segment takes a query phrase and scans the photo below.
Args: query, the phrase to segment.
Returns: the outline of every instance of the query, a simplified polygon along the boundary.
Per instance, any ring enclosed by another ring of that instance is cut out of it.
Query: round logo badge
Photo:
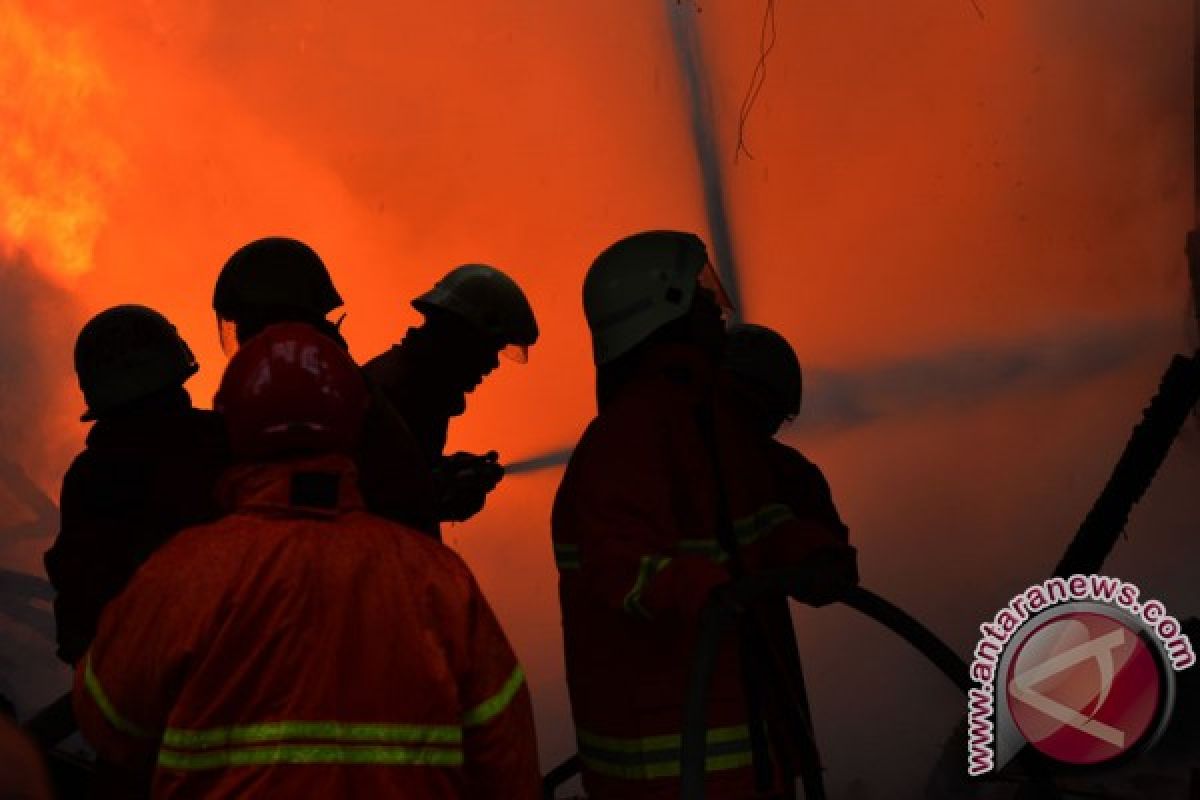
[[[1092,765],[1114,760],[1143,744],[1163,716],[1165,693],[1162,662],[1156,652],[1134,628],[1114,616],[1095,611],[1074,611],[1055,616],[1031,632],[1021,643],[1010,663],[1005,687],[1012,720],[1027,741],[1046,756],[1067,764]]]

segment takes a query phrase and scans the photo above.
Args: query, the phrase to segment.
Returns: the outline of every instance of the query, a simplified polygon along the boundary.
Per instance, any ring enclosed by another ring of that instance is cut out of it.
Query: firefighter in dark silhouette
[[[845,544],[849,533],[835,506],[829,484],[819,468],[799,452],[775,438],[779,431],[800,413],[803,390],[803,373],[795,351],[783,336],[765,326],[743,323],[728,327],[722,363],[722,388],[734,413],[764,448],[777,496],[796,518],[818,524]],[[771,645],[763,655],[775,680],[763,682],[763,715],[772,752],[777,755],[773,766],[782,784],[794,783],[796,767],[806,758],[818,759],[815,752],[796,731],[793,723],[779,712],[790,703],[801,702],[805,717],[809,715],[804,678],[787,597],[766,599],[743,611],[765,632]],[[812,737],[811,719],[807,734]]]
[[[286,237],[267,237],[244,245],[226,262],[216,282],[213,300],[222,347],[231,356],[240,346],[269,325],[284,322],[298,322],[310,325],[346,349],[339,327],[329,316],[344,304],[321,258],[306,244]],[[437,536],[439,532],[432,475],[421,457],[421,450],[408,425],[372,380],[368,384],[372,399],[365,424],[367,431],[357,457],[360,469],[359,480],[368,506],[372,511]]]
[[[498,365],[501,353],[522,364],[539,335],[536,320],[525,294],[506,273],[485,264],[468,264],[452,270],[411,304],[423,315],[423,324],[408,330],[401,342],[365,364],[365,371],[407,421],[433,471],[441,521],[463,521],[482,509],[487,495],[504,475],[495,451],[482,456],[463,452],[443,456],[450,419],[465,412],[466,398]]]
[[[803,378],[801,366],[794,350],[783,336],[765,326],[744,323],[729,326],[723,359],[728,394],[735,410],[757,434],[763,437],[787,503],[798,516],[814,517],[837,533],[844,542],[847,538],[847,530],[835,506],[830,488],[821,470],[798,451],[775,438],[782,428],[799,414],[802,400]]]
[[[104,614],[94,643],[76,670],[75,701],[82,731],[100,755],[150,784],[155,798],[325,797],[533,799],[539,795],[537,752],[529,692],[513,651],[467,567],[453,551],[410,528],[366,512],[355,480],[357,447],[370,401],[363,375],[342,348],[307,324],[274,324],[244,343],[230,362],[214,404],[227,423],[235,463],[221,480],[219,496],[228,515],[214,523],[184,531],[154,555]]]
[[[191,351],[168,320],[151,308],[124,304],[99,313],[80,331],[74,353],[75,370],[87,405],[84,421],[94,421],[83,452],[77,456],[64,477],[60,502],[61,530],[44,560],[48,576],[57,592],[54,605],[59,657],[68,663],[76,662],[91,641],[102,607],[118,594],[140,564],[181,528],[214,519],[218,512],[212,489],[228,458],[224,428],[217,414],[194,408],[183,384],[199,369]]]
[[[567,675],[585,785],[593,798],[677,798],[684,694],[695,647],[699,612],[713,589],[735,577],[772,567],[821,566],[822,580],[807,588],[806,600],[823,603],[857,580],[854,553],[828,525],[798,517],[780,497],[763,438],[750,432],[721,389],[720,363],[724,344],[722,305],[728,305],[702,242],[692,234],[655,230],[619,240],[596,259],[584,282],[584,306],[593,341],[599,411],[574,451],[555,500],[552,522],[555,554],[559,570]],[[727,641],[720,651],[710,692],[706,760],[708,797],[788,796],[792,790],[772,775],[761,712],[752,700],[762,679],[747,641]]]

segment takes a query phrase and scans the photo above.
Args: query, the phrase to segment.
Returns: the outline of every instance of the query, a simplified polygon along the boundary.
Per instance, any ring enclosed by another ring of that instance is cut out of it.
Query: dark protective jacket
[[[431,362],[433,356],[415,337],[419,333],[411,328],[403,341],[367,362],[363,368],[365,373],[386,397],[405,420],[427,463],[432,470],[443,454],[448,434],[449,419],[463,411],[462,394],[455,392],[448,395],[438,391],[428,378],[429,373],[437,373],[437,364]]]
[[[797,735],[790,721],[780,712],[787,703],[807,700],[804,673],[793,626],[789,599],[780,597],[764,599],[746,612],[769,638],[771,645],[763,657],[770,660],[768,678],[776,676],[783,680],[763,680],[761,700],[770,745],[775,757],[773,766],[781,781],[790,785],[797,775],[802,762],[809,757],[818,768],[819,754],[805,746],[803,739]],[[815,522],[833,534],[840,543],[848,544],[848,530],[836,508],[829,485],[820,469],[795,449],[769,436],[763,440],[774,481],[782,501],[798,519]],[[779,691],[781,685],[796,696]],[[811,713],[805,701],[805,713]]]
[[[848,530],[836,507],[829,484],[819,467],[794,448],[771,437],[766,442],[768,457],[783,495],[783,500],[797,516],[811,517],[823,523],[845,543],[848,539]]]
[[[154,555],[106,611],[91,649],[76,669],[75,708],[84,735],[106,761],[151,779],[152,797],[253,797],[489,798],[521,800],[538,797],[539,780],[531,704],[523,673],[505,636],[465,563],[452,551],[425,535],[364,512],[350,459],[330,456],[299,461],[235,467],[222,483],[222,496],[233,512],[217,522],[182,532]]]
[[[485,463],[486,458],[464,453],[444,456],[450,418],[465,411],[465,399],[463,394],[438,377],[442,369],[438,362],[439,355],[419,329],[410,329],[402,342],[369,361],[363,368],[369,380],[396,410],[407,425],[429,470],[434,501],[434,514],[439,521],[464,521],[482,509],[487,495],[495,486],[503,472],[494,462]]]
[[[666,344],[647,354],[640,369],[592,421],[572,457],[555,500],[552,520],[555,555],[559,571],[567,676],[586,788],[593,799],[678,797],[679,752],[685,693],[695,645],[699,610],[712,588],[728,579],[728,556],[719,539],[722,527],[729,529],[745,570],[798,565],[819,554],[839,556],[840,582],[855,581],[853,554],[824,523],[793,514],[770,462],[766,442],[741,422],[715,386],[711,367],[695,350]],[[708,702],[708,793],[713,798],[755,797],[750,736],[736,641],[731,637],[720,652]]]
[[[210,411],[184,408],[99,420],[87,435],[86,448],[76,458],[64,477],[60,499],[61,529],[43,562],[57,594],[54,604],[59,658],[74,664],[90,642],[103,606],[118,594],[141,563],[179,529],[215,519],[219,511],[213,494],[217,479],[228,463],[226,436],[220,416]]]
[[[362,441],[355,458],[360,471],[359,483],[368,509],[373,513],[440,539],[432,474],[410,426],[380,385],[364,370],[370,396],[370,403],[364,420]]]

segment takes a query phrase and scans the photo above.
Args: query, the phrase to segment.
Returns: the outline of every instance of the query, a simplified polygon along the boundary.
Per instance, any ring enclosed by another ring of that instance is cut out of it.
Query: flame
[[[120,170],[123,155],[111,132],[114,87],[82,33],[32,18],[16,0],[0,0],[0,127],[6,134],[0,153],[0,235],[8,245],[27,251],[35,262],[55,276],[71,278],[91,269],[94,245],[106,219],[105,195]]]

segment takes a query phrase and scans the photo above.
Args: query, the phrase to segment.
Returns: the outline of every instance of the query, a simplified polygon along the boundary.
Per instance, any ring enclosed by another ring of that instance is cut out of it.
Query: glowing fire
[[[0,0],[0,129],[4,131],[0,152],[0,235],[6,244],[28,251],[40,266],[59,276],[76,276],[91,268],[93,246],[105,220],[104,194],[121,167],[122,154],[111,134],[113,86],[80,33],[35,20],[15,0]]]

